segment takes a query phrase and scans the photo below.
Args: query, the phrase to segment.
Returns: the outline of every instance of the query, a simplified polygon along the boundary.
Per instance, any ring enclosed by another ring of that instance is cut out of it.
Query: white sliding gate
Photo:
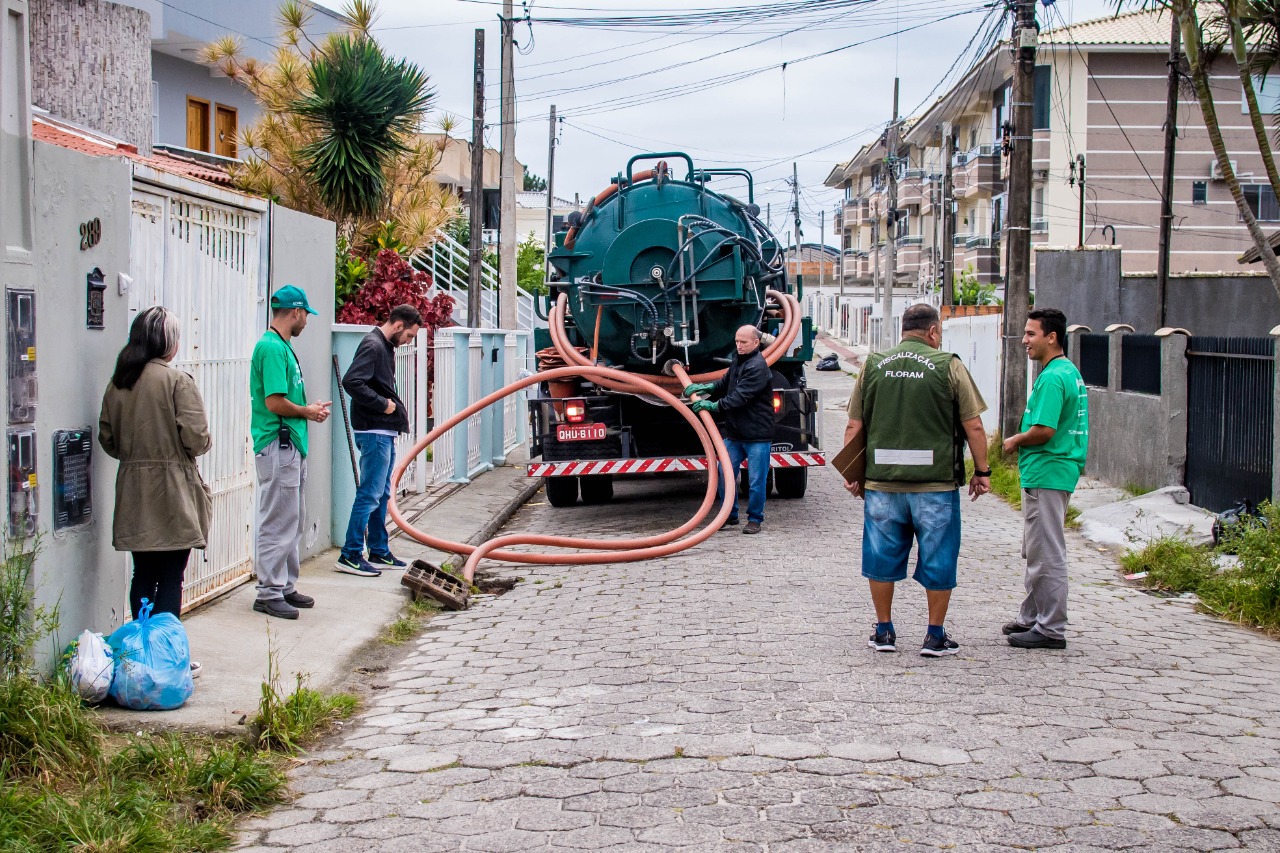
[[[190,608],[217,595],[251,575],[254,550],[254,474],[250,426],[249,373],[252,351],[260,333],[259,296],[261,217],[260,213],[148,185],[136,185],[132,201],[130,314],[160,304],[177,314],[182,329],[179,353],[173,365],[193,375],[204,400],[213,441],[212,449],[198,461],[201,474],[213,493],[213,515],[207,550],[195,552],[187,568],[183,594],[184,608]]]

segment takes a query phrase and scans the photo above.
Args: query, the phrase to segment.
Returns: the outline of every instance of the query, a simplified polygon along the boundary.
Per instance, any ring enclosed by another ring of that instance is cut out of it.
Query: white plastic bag
[[[111,649],[100,634],[85,630],[79,637],[69,665],[69,673],[72,686],[83,699],[92,703],[101,702],[108,694],[114,674],[114,663]]]

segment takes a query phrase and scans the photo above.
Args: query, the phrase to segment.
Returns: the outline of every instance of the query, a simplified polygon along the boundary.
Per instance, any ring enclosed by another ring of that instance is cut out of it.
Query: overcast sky
[[[681,150],[693,156],[696,164],[745,167],[755,172],[757,203],[772,206],[774,228],[780,236],[789,230],[791,162],[798,162],[805,241],[819,241],[819,209],[826,209],[827,241],[834,244],[830,217],[838,197],[822,185],[831,168],[880,132],[891,117],[893,77],[901,77],[901,110],[908,115],[923,103],[983,24],[982,0],[870,0],[821,15],[661,28],[599,29],[538,22],[538,18],[672,14],[685,16],[695,9],[772,8],[783,4],[767,0],[531,0],[532,27],[520,23],[516,31],[517,155],[530,171],[547,176],[548,108],[553,102],[563,118],[556,161],[555,194],[562,198],[586,197],[602,190],[635,152]],[[460,121],[453,135],[470,138],[474,29],[486,29],[486,144],[499,146],[499,2],[482,0],[379,0],[378,39],[391,51],[424,67],[436,90],[437,115],[448,113]],[[1111,14],[1114,0],[1058,0],[1055,11],[1037,7],[1042,28],[1064,19],[1073,22]],[[715,82],[717,77],[766,68],[736,81]],[[864,43],[816,59],[805,56],[857,43]],[[675,86],[694,91],[681,95],[668,91]],[[323,0],[326,6],[340,7],[340,0]]]

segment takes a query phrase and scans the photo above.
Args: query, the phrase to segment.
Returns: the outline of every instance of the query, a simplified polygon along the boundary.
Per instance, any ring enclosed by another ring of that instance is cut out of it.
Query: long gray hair
[[[176,352],[180,331],[178,319],[173,313],[160,306],[154,306],[139,313],[131,325],[128,342],[119,354],[111,381],[116,388],[124,390],[132,389],[140,377],[147,363],[156,358],[168,358]]]

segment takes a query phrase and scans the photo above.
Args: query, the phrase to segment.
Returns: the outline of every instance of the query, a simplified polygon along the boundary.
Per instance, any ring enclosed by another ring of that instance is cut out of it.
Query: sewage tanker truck
[[[541,300],[549,327],[534,330],[538,370],[574,364],[601,364],[646,376],[679,395],[680,383],[670,376],[669,361],[679,361],[696,381],[711,381],[723,373],[733,353],[736,329],[753,325],[765,335],[762,349],[772,369],[775,430],[772,442],[770,488],[781,498],[803,498],[809,468],[825,463],[819,448],[817,391],[806,387],[804,365],[812,356],[813,333],[810,318],[800,316],[800,281],[789,282],[781,245],[759,217],[751,173],[741,169],[696,169],[687,153],[639,154],[555,236],[550,253],[549,292]],[[532,440],[529,476],[544,478],[548,502],[557,507],[610,501],[615,476],[706,471],[708,462],[692,429],[676,412],[653,397],[579,379],[544,383],[529,401]],[[709,188],[712,182],[745,186],[745,200]]]

